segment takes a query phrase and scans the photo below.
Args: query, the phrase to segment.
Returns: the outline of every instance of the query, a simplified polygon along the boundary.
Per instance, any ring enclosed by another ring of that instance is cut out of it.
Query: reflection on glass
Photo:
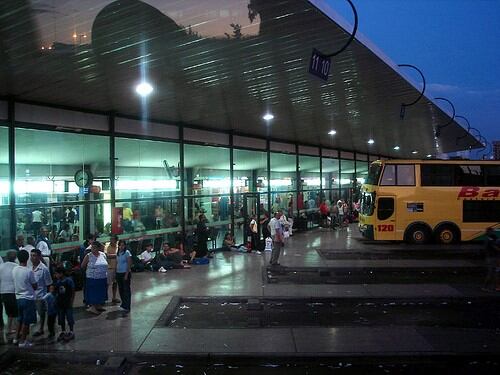
[[[105,199],[104,193],[109,191],[109,137],[100,136],[54,132],[26,129],[16,129],[16,178],[14,187],[16,198],[16,203],[35,203],[40,204],[57,202]]]
[[[267,192],[267,153],[260,151],[252,151],[235,149],[233,152],[233,159],[234,179],[233,184],[235,193],[258,192]]]
[[[202,146],[186,144],[184,160],[185,166],[185,171],[186,195],[200,195],[223,194],[229,194],[230,190],[230,178],[229,149],[221,147],[206,146]]]
[[[322,177],[324,181],[323,189],[331,189],[338,188],[340,183],[339,168],[339,160],[337,159],[322,158],[322,173],[323,173]]]
[[[117,138],[116,142],[115,189],[117,199],[132,199],[154,198],[174,196],[180,194],[179,157],[179,146],[177,143]]]
[[[158,234],[174,232],[180,230],[181,226],[181,220],[182,200],[178,198],[164,198],[160,200],[144,200],[117,202],[116,206],[120,211],[122,221],[120,222],[123,233],[139,234],[143,233],[152,234]],[[111,225],[108,231],[107,229],[105,233],[111,233],[113,225],[110,219]]]
[[[287,154],[275,153],[271,153],[270,157],[271,161],[271,179],[270,183],[271,191],[294,191],[296,188],[297,179],[296,172],[296,156]]]
[[[299,162],[300,174],[302,190],[319,190],[321,187],[320,162],[320,158],[311,156],[305,156],[299,155]]]
[[[8,147],[8,129],[5,127],[0,127],[0,206],[7,205],[9,204],[9,170]]]

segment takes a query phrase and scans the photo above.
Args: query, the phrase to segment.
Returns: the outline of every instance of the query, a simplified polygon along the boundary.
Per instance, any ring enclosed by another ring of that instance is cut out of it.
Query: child
[[[53,339],[55,336],[55,323],[57,315],[56,300],[56,290],[54,285],[49,285],[49,291],[43,298],[47,304],[47,309],[48,321],[47,321],[49,333],[49,339]]]
[[[65,275],[65,271],[63,267],[58,267],[55,272],[56,284],[55,283],[57,293],[56,304],[58,312],[58,321],[62,331],[58,337],[57,341],[69,341],[75,338],[74,331],[73,304],[75,293],[75,286],[73,280]],[[66,327],[66,320],[69,326],[69,332],[65,333]]]

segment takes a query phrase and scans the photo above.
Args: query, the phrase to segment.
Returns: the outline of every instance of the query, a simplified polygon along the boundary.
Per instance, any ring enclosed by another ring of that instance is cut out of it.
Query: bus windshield
[[[370,165],[369,171],[365,184],[372,185],[377,185],[378,183],[382,167],[381,164],[375,163],[374,163]]]

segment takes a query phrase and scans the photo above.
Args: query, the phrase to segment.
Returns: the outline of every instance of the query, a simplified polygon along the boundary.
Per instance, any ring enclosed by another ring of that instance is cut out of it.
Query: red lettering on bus
[[[482,197],[495,198],[500,196],[500,190],[496,189],[487,189],[482,195]]]
[[[479,193],[480,188],[478,187],[462,187],[462,188],[458,195],[458,198],[467,198],[476,197]]]

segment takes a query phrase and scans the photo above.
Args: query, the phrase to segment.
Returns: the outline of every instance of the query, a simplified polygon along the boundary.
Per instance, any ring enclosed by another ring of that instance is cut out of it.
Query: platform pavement
[[[392,326],[388,327],[351,327],[313,328],[305,327],[246,329],[180,329],[161,327],[157,323],[173,296],[311,297],[363,298],[432,297],[467,297],[490,295],[483,292],[476,286],[459,286],[443,284],[369,284],[347,285],[283,285],[267,284],[263,278],[263,270],[267,265],[270,255],[231,253],[217,253],[208,265],[193,266],[191,270],[172,270],[164,274],[150,272],[134,273],[132,277],[133,302],[130,317],[122,318],[117,306],[107,306],[107,311],[97,317],[84,311],[81,292],[77,293],[75,304],[76,326],[76,340],[65,344],[48,344],[42,339],[36,341],[33,351],[73,351],[76,355],[90,352],[117,353],[171,353],[238,355],[298,355],[363,353],[396,355],[414,353],[500,353],[499,331],[480,329],[437,328]],[[327,267],[337,261],[325,260],[315,251],[319,248],[338,249],[369,250],[371,245],[361,242],[354,227],[338,231],[315,230],[297,234],[288,240],[284,253],[280,260],[283,266],[296,267]],[[349,261],[349,266],[364,266],[368,263],[375,267],[380,261]],[[418,265],[421,261],[404,259],[404,264],[409,267]],[[380,246],[384,249],[405,246],[400,244]],[[1,350],[10,346],[0,345]],[[467,263],[461,260],[456,265]]]

